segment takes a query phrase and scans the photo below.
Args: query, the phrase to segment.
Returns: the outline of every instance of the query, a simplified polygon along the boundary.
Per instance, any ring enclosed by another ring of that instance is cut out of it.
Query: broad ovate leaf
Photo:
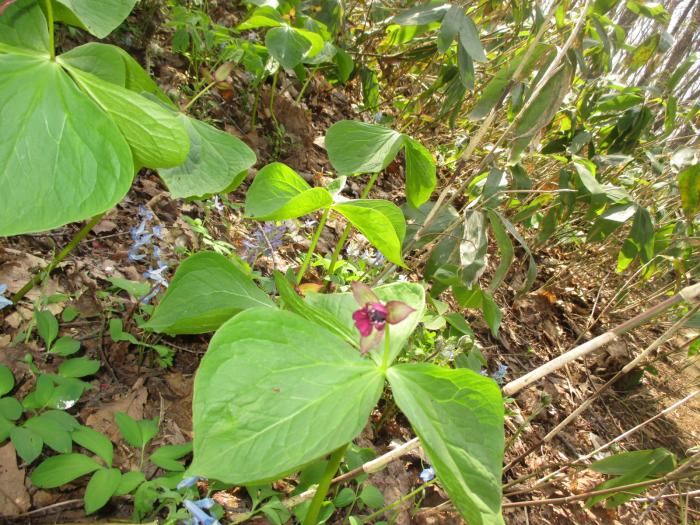
[[[117,46],[95,42],[91,42],[72,49],[56,58],[59,63],[74,67],[104,80],[128,89],[137,93],[148,93],[155,96],[164,103],[173,107],[174,105],[145,70],[126,52]]]
[[[496,382],[468,369],[449,369],[430,364],[407,364],[391,367],[387,374],[397,405],[408,418],[437,474],[438,479],[447,492],[454,505],[471,525],[502,524],[501,508],[501,474],[504,445],[504,413],[502,396]]]
[[[248,217],[258,220],[282,220],[296,218],[329,206],[333,201],[331,194],[326,189],[321,187],[313,188],[300,176],[293,170],[284,164],[275,162],[266,166],[258,172],[246,194],[245,207],[245,213]]]
[[[301,63],[304,56],[312,47],[312,42],[294,28],[287,25],[283,25],[269,29],[265,37],[265,44],[271,56],[277,60],[285,69],[290,70]]]
[[[342,203],[335,204],[332,209],[342,215],[367,238],[370,243],[375,247],[391,262],[400,266],[405,266],[402,257],[401,249],[406,229],[405,219],[399,207],[389,201],[369,199],[359,199]]]
[[[93,101],[79,90],[58,64],[42,58],[0,53],[0,101],[0,122],[0,235],[4,236],[49,230],[68,223],[85,219],[112,208],[128,191],[134,175],[134,167],[131,152],[117,126]]]
[[[10,51],[4,46],[11,46],[13,52],[32,52],[49,57],[49,37],[46,19],[38,3],[34,0],[17,0],[0,13],[0,53]]]
[[[357,350],[323,328],[290,312],[258,307],[241,313],[217,330],[201,363],[195,380],[193,405],[194,457],[188,473],[239,485],[276,479],[334,450],[352,440],[361,432],[382,391],[384,376],[372,361],[362,358]]]
[[[332,165],[340,175],[351,175],[363,173],[375,173],[384,169],[392,162],[404,144],[404,135],[388,128],[356,121],[344,120],[331,125],[326,134],[325,145]]]
[[[405,142],[406,172],[406,195],[409,202],[414,208],[418,208],[429,199],[436,186],[436,167],[434,159],[430,151],[419,142],[413,139],[407,137]]]
[[[213,252],[200,252],[191,256],[180,264],[165,294],[145,327],[158,332],[172,334],[195,334],[213,331],[233,316],[243,310],[260,306],[274,307],[274,304],[265,293],[256,286],[253,281],[224,256]]]
[[[679,173],[677,179],[681,198],[682,208],[689,222],[700,209],[700,164],[695,164],[684,169]]]
[[[239,139],[206,123],[182,114],[178,117],[188,133],[190,146],[185,163],[171,168],[163,168],[157,171],[166,184],[173,198],[188,198],[234,190],[240,184],[247,174],[247,170],[255,164],[256,157],[253,151]]]
[[[392,362],[401,351],[423,315],[425,308],[425,292],[423,286],[416,283],[397,282],[371,289],[384,304],[390,301],[401,301],[416,311],[399,323],[390,327],[390,358],[388,362]],[[313,306],[317,311],[321,311],[336,319],[350,330],[355,335],[355,344],[359,346],[360,336],[351,315],[361,307],[351,293],[320,294],[316,293],[309,293],[305,298],[306,302]],[[379,366],[382,362],[383,346],[369,354]]]
[[[78,84],[95,100],[114,121],[131,147],[135,160],[140,166],[152,168],[163,168],[177,166],[185,161],[189,148],[189,137],[177,114],[155,102],[129,90],[71,66],[67,66]]]
[[[116,468],[106,468],[98,470],[94,473],[87,485],[84,496],[84,506],[86,514],[90,514],[98,510],[108,503],[110,499],[115,493],[120,484],[122,476],[121,471]]]
[[[55,0],[54,3],[60,8],[56,10],[57,19],[73,24],[78,20],[81,26],[98,38],[103,38],[107,36],[123,22],[132,10],[137,0],[101,0],[97,2],[93,0]],[[68,9],[70,13],[65,13],[61,6]]]

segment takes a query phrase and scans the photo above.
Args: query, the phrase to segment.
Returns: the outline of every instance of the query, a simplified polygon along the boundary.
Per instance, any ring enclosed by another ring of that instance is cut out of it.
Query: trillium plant
[[[453,369],[425,363],[403,364],[400,357],[425,311],[425,290],[421,284],[398,281],[373,288],[354,282],[351,292],[297,294],[294,279],[276,272],[277,297],[271,298],[236,263],[217,253],[199,252],[182,262],[146,327],[167,334],[193,334],[215,331],[195,378],[193,404],[193,461],[186,474],[237,485],[252,486],[288,476],[315,462],[326,462],[315,497],[302,513],[304,524],[316,524],[328,487],[343,458],[346,448],[361,433],[386,388],[412,425],[434,469],[435,475],[470,524],[501,523],[501,470],[504,444],[502,395],[496,381],[465,368]]]

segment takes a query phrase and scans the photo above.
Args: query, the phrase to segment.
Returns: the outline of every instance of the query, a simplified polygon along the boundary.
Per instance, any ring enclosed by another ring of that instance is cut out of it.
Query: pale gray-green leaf
[[[68,8],[72,13],[90,33],[99,38],[103,38],[107,36],[123,22],[132,10],[138,0],[101,0],[97,2],[94,0],[54,0]]]
[[[392,162],[404,144],[404,135],[393,130],[379,126],[356,121],[344,120],[331,125],[326,134],[325,143],[330,161],[333,166],[340,175],[352,175],[362,173],[373,173],[381,171]]]

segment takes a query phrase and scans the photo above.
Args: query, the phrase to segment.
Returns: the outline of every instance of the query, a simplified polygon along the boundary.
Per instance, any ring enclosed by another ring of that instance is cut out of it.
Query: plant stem
[[[300,104],[302,98],[309,84],[316,72],[320,66],[321,65],[317,65],[311,72],[308,76],[304,84],[303,85],[301,90],[297,96],[295,101],[297,105]]]
[[[55,60],[55,46],[54,23],[54,17],[52,4],[51,0],[45,0],[45,4],[47,15],[47,22],[49,37],[49,46],[50,56],[51,60]]]
[[[297,275],[297,285],[301,284],[304,275],[310,263],[312,255],[315,250],[317,244],[328,217],[331,208],[326,208],[323,213],[312,239],[308,250]]]
[[[435,481],[430,481],[421,485],[409,493],[396,500],[373,513],[367,516],[362,519],[362,523],[368,523],[375,518],[380,516],[387,511],[392,509],[421,492],[429,486],[435,483]]]
[[[320,483],[318,485],[316,492],[303,521],[303,525],[317,525],[319,512],[324,501],[334,475],[337,471],[339,467],[345,452],[349,444],[342,446],[333,452],[329,460]]]
[[[213,81],[207,85],[198,93],[190,100],[183,110],[186,113],[191,107],[198,99],[209,91],[218,81]]]
[[[385,371],[389,368],[390,344],[390,326],[388,322],[384,328],[384,348],[382,360],[382,370]]]
[[[261,81],[258,86],[255,96],[251,119],[251,128],[254,128],[256,124],[258,108],[262,89],[263,81]]]
[[[343,232],[334,249],[331,259],[328,271],[328,275],[331,276],[338,260],[341,249],[343,248],[351,230],[351,225],[347,224]],[[360,196],[362,199],[366,198],[378,178],[379,172],[375,172],[371,177],[367,183]]]
[[[104,212],[93,217],[71,240],[68,245],[63,248],[59,254],[55,256],[46,268],[34,275],[11,299],[15,304],[19,301],[35,286],[51,273],[65,258],[87,235],[92,229],[102,218],[105,212]]]
[[[278,122],[274,110],[274,102],[275,92],[277,85],[280,68],[278,67],[273,76],[272,88],[271,89],[269,104],[269,109],[271,117],[278,128]]]

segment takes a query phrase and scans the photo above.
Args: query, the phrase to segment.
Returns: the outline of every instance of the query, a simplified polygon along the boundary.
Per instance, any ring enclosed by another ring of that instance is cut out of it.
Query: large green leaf
[[[187,132],[175,113],[157,103],[129,90],[71,66],[67,66],[79,85],[107,112],[117,125],[133,151],[135,161],[143,167],[158,168],[178,166],[185,161],[189,148],[189,138]]]
[[[36,0],[19,0],[9,5],[0,17],[0,53],[4,52],[3,44],[17,48],[17,52],[24,50],[29,50],[48,57],[49,53],[49,38],[46,19]]]
[[[549,123],[558,111],[565,95],[569,91],[573,73],[573,69],[569,62],[565,61],[564,66],[558,71],[551,78],[544,86],[535,99],[528,101],[528,106],[521,115],[513,132],[513,137],[511,155],[511,160],[517,160],[534,136],[541,129]]]
[[[257,308],[240,313],[217,331],[200,365],[195,381],[193,406],[194,456],[189,472],[233,484],[250,484],[279,477],[332,451],[350,441],[361,432],[380,395],[384,381],[383,373],[370,361],[361,357],[358,351],[330,332],[290,312],[263,308]]]
[[[159,174],[166,184],[173,198],[193,197],[235,190],[247,174],[247,170],[256,163],[256,155],[247,145],[237,138],[206,123],[181,114],[179,117],[189,136],[190,146],[185,162],[179,166],[159,170]]]
[[[657,32],[656,34],[652,35],[634,49],[634,50],[629,56],[628,62],[630,69],[634,71],[640,68],[649,61],[656,51],[661,37]]]
[[[405,266],[402,257],[401,248],[406,230],[405,219],[400,209],[394,204],[389,201],[368,199],[359,199],[333,205],[332,209],[342,215],[367,238],[370,243],[374,246],[391,262],[400,266]]]
[[[340,175],[352,175],[360,173],[373,173],[381,171],[392,162],[404,144],[404,135],[388,128],[356,121],[344,120],[331,125],[326,134],[325,143],[330,161],[333,166]]]
[[[0,123],[0,235],[12,235],[49,230],[67,223],[84,219],[110,209],[126,194],[132,182],[134,169],[131,153],[128,146],[116,125],[98,106],[82,93],[56,63],[44,59],[0,53]]]
[[[79,477],[94,471],[100,468],[100,464],[85,455],[76,453],[71,453],[51,457],[40,464],[31,474],[31,481],[36,487],[43,488],[54,488],[68,483]]]
[[[429,199],[436,186],[436,167],[435,162],[429,150],[417,141],[407,137],[405,142],[406,170],[406,196],[408,200],[415,208],[419,208],[423,204]]]
[[[69,9],[70,11],[83,27],[87,29],[90,33],[99,38],[103,38],[107,36],[123,22],[132,10],[137,0],[101,0],[97,2],[94,0],[54,0]],[[71,23],[73,18],[63,14],[61,10],[57,10],[57,19]]]
[[[149,75],[129,54],[117,46],[95,42],[91,42],[75,48],[57,57],[59,63],[74,67],[109,82],[139,93],[149,93],[157,97],[166,104],[174,107],[170,99],[166,96]]]
[[[503,419],[504,415],[502,396],[496,382],[467,369],[448,369],[430,364],[392,366],[388,371],[388,377],[397,404],[410,421],[437,474],[438,479],[449,495],[453,503],[471,525],[501,524],[501,473],[504,445]]]
[[[296,218],[318,210],[332,204],[333,199],[328,191],[322,187],[313,188],[293,170],[284,164],[276,162],[266,166],[257,173],[246,194],[245,213],[248,217],[260,220],[280,220]]]
[[[214,331],[234,315],[245,309],[262,306],[274,307],[274,303],[255,285],[253,281],[224,256],[213,252],[200,252],[181,262],[165,294],[145,327],[158,332],[173,334],[194,334]]]
[[[268,31],[265,37],[265,44],[271,56],[277,60],[285,69],[291,70],[301,62],[306,52],[310,50],[312,46],[312,42],[293,28],[287,25],[272,28]]]
[[[514,73],[519,66],[523,59],[524,51],[521,51],[518,55],[504,64],[485,87],[479,99],[469,114],[469,119],[476,120],[486,117],[492,109],[501,99],[507,87],[511,85]],[[527,73],[531,71],[540,59],[552,47],[542,44],[537,46],[524,67],[523,72]]]
[[[388,362],[392,362],[401,351],[423,315],[425,307],[425,292],[423,286],[416,283],[397,282],[381,286],[373,289],[377,296],[384,302],[395,300],[404,302],[416,311],[399,323],[390,327],[390,358]],[[360,307],[351,293],[322,294],[314,293],[309,293],[305,299],[309,304],[337,319],[355,334],[355,342],[359,346],[360,337],[351,315]],[[370,354],[377,364],[381,364],[383,347],[374,351]]]

